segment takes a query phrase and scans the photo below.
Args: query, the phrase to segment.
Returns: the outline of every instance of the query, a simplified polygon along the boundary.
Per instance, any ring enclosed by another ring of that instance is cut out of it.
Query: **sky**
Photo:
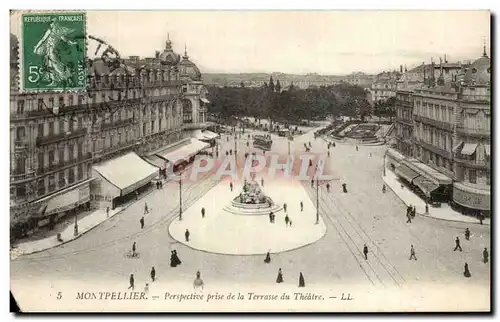
[[[475,60],[482,54],[485,40],[489,55],[490,31],[490,12],[486,11],[87,11],[87,33],[102,39],[117,49],[122,57],[132,55],[151,58],[157,50],[163,50],[168,33],[176,52],[183,55],[185,44],[191,60],[196,63],[202,73],[221,73],[276,72],[302,74],[310,73],[344,75],[353,72],[377,73],[387,70],[399,69],[399,65],[406,65],[410,68],[425,62],[430,62],[431,56],[437,61],[446,54],[449,61]],[[19,36],[20,17],[13,14],[11,18],[11,32]]]

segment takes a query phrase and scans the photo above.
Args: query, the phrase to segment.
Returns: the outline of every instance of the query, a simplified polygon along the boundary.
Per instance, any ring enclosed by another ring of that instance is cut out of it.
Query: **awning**
[[[478,145],[477,143],[466,143],[462,149],[461,152],[462,155],[472,155],[475,151]]]
[[[387,155],[388,155],[398,161],[398,162],[404,159],[404,156],[402,154],[391,148],[390,148],[386,150]]]
[[[206,130],[208,131],[204,131],[201,133],[205,139],[211,140],[219,137],[219,135],[213,132]]]
[[[490,149],[490,145],[484,145],[485,153],[488,157],[489,156],[492,155],[489,153],[491,153]]]
[[[427,165],[415,159],[411,160],[407,159],[401,162],[420,175],[425,177],[437,184],[444,185],[452,184],[452,179],[446,175]]]
[[[134,152],[130,152],[130,153],[94,166],[93,167],[99,174],[112,184],[121,190],[121,195],[125,195],[146,184],[158,176],[159,168],[145,161]]]
[[[400,165],[395,169],[395,173],[399,176],[403,177],[405,179],[410,182],[412,182],[413,179],[419,176],[420,175],[408,167],[404,165]]]
[[[144,157],[144,159],[147,163],[148,162],[154,166],[155,166],[163,170],[166,169],[166,161],[163,159],[155,155],[151,155],[151,156]]]
[[[211,146],[209,144],[193,138],[191,138],[189,143],[178,148],[172,151],[164,152],[157,153],[157,155],[171,162],[175,165],[182,161],[187,160],[201,151]]]
[[[419,176],[413,180],[413,184],[420,188],[427,196],[430,196],[430,193],[435,190],[440,186],[438,185],[432,181],[422,176]]]
[[[203,103],[208,104],[211,102],[205,98],[200,98],[200,99]]]
[[[452,152],[453,152],[455,153],[460,147],[463,143],[464,142],[460,142],[454,146],[452,150]]]

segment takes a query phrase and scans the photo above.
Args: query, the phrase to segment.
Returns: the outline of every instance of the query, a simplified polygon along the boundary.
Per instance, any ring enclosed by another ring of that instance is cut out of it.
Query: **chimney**
[[[403,71],[403,65],[400,65],[400,73],[404,72]]]

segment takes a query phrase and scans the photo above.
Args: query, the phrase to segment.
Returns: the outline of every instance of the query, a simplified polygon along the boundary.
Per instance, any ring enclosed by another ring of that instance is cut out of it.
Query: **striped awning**
[[[405,179],[409,182],[413,182],[411,181],[420,175],[419,174],[408,167],[404,165],[399,165],[395,170],[396,175],[397,175],[404,178]]]
[[[462,155],[472,155],[475,151],[478,145],[477,143],[466,143],[462,149],[461,152]]]
[[[413,184],[420,188],[427,196],[430,196],[430,193],[435,190],[439,187],[439,185],[428,179],[422,176],[419,176],[413,180]]]

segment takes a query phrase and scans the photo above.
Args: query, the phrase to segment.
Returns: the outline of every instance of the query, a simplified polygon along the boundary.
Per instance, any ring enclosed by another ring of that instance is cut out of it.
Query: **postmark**
[[[47,13],[27,13],[22,15],[22,30],[20,66],[20,92],[57,91],[55,92],[87,90],[86,48],[86,16],[84,12],[51,12]]]

